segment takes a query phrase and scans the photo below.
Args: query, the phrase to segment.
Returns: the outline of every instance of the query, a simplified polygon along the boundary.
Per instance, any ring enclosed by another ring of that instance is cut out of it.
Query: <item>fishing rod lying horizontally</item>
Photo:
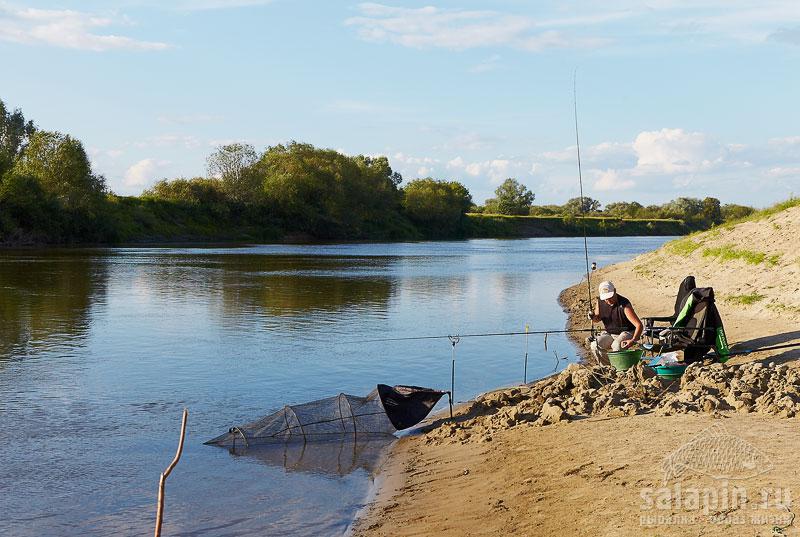
[[[450,339],[454,337],[463,338],[492,337],[500,336],[535,335],[564,334],[573,333],[583,333],[597,331],[593,328],[579,328],[575,329],[560,329],[513,332],[497,332],[458,334],[414,336],[391,338],[383,338],[343,341],[339,343],[344,344],[351,344],[385,342],[428,340],[439,339]],[[708,331],[716,330],[716,328],[696,327],[691,328],[683,327],[659,327],[657,331],[685,331],[689,332]]]
[[[589,332],[593,329],[559,329],[557,330],[548,330],[513,332],[503,332],[481,333],[417,336],[402,337],[394,338],[384,338],[361,340],[344,341],[343,344],[406,341],[441,339],[449,339],[455,337],[459,338],[482,337],[508,336],[525,335],[542,335],[562,333],[572,333]]]
[[[544,335],[544,347],[547,351],[547,340],[549,334],[562,334],[595,332],[594,328],[559,329],[555,330],[541,330],[531,331],[526,324],[524,332],[497,332],[475,333],[456,335],[434,335],[391,338],[383,338],[342,342],[351,344],[392,342],[403,341],[416,341],[442,339],[447,339],[452,347],[450,382],[450,389],[449,393],[451,403],[456,400],[455,393],[456,345],[464,338],[494,337],[522,335],[526,336],[524,366],[523,383],[527,383],[528,345],[528,335]],[[800,347],[800,343],[787,344],[730,352],[728,356],[747,355],[756,352]],[[716,328],[698,327],[661,327],[658,332],[680,331],[689,332],[696,332],[710,330],[716,330]],[[556,362],[556,371],[561,360],[567,357],[562,358],[554,351]],[[647,343],[642,347],[647,350]]]

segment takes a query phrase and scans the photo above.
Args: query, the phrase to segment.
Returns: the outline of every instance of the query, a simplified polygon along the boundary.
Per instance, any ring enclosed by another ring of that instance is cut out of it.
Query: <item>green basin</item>
[[[632,350],[627,350],[607,353],[610,363],[618,370],[622,371],[626,370],[640,362],[643,353],[643,349],[636,349]]]
[[[688,366],[688,364],[683,364],[681,365],[655,366],[655,371],[659,377],[672,380],[680,378],[683,374]]]

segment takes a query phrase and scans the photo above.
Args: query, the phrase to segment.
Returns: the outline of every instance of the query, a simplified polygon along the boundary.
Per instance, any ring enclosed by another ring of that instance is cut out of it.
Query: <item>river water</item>
[[[565,317],[556,300],[560,290],[580,280],[584,267],[583,238],[542,238],[523,240],[475,240],[455,242],[317,245],[274,245],[228,248],[149,248],[4,251],[0,255],[0,535],[144,535],[152,532],[158,477],[175,453],[182,408],[190,409],[184,456],[167,482],[164,535],[338,535],[344,533],[369,490],[377,448],[353,454],[347,448],[264,457],[237,456],[203,441],[282,407],[344,392],[363,396],[380,383],[449,388],[451,347],[447,339],[364,343],[360,340],[429,335],[516,331],[564,328]],[[525,337],[519,336],[462,339],[456,348],[456,399],[464,400],[490,388],[522,382]],[[528,379],[544,376],[576,359],[576,350],[564,336],[550,335],[546,352],[541,337],[530,337]],[[603,266],[659,247],[666,237],[590,238],[590,259]]]

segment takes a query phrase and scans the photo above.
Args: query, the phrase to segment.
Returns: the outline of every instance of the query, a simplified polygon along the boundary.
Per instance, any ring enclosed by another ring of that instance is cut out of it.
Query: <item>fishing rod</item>
[[[341,343],[351,344],[360,343],[387,342],[424,340],[443,339],[449,339],[454,337],[463,338],[491,337],[500,336],[533,335],[589,332],[593,329],[568,329],[548,330],[532,331],[528,330],[521,332],[503,332],[483,333],[461,334],[455,335],[451,334],[447,335],[414,336],[393,338],[384,338],[361,340],[346,341]]]
[[[587,291],[589,310],[594,311],[592,304],[592,295],[588,254],[588,247],[586,221],[586,215],[582,183],[582,172],[579,137],[577,102],[577,67],[573,74],[573,98],[574,112],[577,160],[579,180],[580,206],[581,212],[583,216],[582,220],[585,258],[585,265],[587,280]],[[592,323],[591,331],[594,336],[594,321],[590,319]]]
[[[382,338],[359,340],[342,341],[341,344],[349,344],[404,341],[410,341],[459,338],[497,337],[501,336],[536,335],[563,334],[593,332],[595,328],[578,328],[574,329],[564,329],[542,330],[533,331],[529,330],[518,332],[496,332],[440,335],[414,336],[391,338]],[[659,327],[659,331],[685,331],[689,332],[710,331],[716,330],[716,328],[697,327],[693,328],[679,327]]]

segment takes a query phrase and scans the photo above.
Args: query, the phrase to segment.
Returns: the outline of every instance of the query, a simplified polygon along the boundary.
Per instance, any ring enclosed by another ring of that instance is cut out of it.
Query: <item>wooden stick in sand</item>
[[[188,416],[188,409],[184,409],[183,412],[180,437],[176,455],[165,471],[161,474],[159,483],[158,498],[155,533],[155,537],[160,537],[163,518],[164,498],[164,491],[166,479],[180,459],[184,443],[186,424]]]

